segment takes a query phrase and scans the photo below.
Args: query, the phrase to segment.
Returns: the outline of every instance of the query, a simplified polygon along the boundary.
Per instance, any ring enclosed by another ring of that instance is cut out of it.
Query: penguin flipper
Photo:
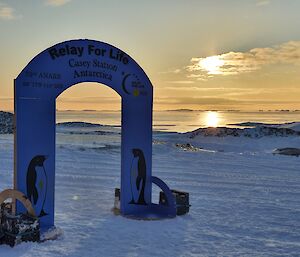
[[[36,187],[34,187],[32,193],[33,198],[34,202],[34,204],[36,204],[38,200],[38,193]]]
[[[136,180],[136,187],[138,191],[140,187],[140,183],[142,179],[139,175]]]
[[[138,204],[141,205],[147,205],[147,204],[144,197],[146,196],[144,196],[145,192],[145,181],[143,178],[142,185],[142,186],[138,201]]]

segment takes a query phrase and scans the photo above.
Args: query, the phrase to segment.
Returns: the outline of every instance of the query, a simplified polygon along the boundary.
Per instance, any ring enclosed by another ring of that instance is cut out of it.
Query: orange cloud
[[[199,77],[203,78],[203,75],[207,74],[214,75],[230,75],[243,73],[248,72],[252,72],[260,69],[264,66],[275,64],[290,64],[295,65],[300,64],[300,41],[290,41],[279,45],[263,48],[254,48],[246,52],[230,52],[219,55],[204,57],[195,57],[191,59],[191,65],[186,67],[187,71],[191,72],[190,76]]]

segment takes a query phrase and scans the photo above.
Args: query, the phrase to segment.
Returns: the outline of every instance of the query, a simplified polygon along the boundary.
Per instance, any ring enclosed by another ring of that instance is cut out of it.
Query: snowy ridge
[[[296,131],[300,132],[300,122],[291,122],[293,123],[289,123],[278,125],[279,128],[288,128],[293,130]]]
[[[227,136],[240,137],[259,138],[267,136],[281,137],[294,136],[300,136],[300,131],[296,131],[291,128],[288,128],[281,126],[276,127],[260,125],[253,128],[244,128],[246,129],[236,128],[218,127],[200,128],[195,130],[191,132],[186,133],[190,138],[194,138],[198,136],[206,136],[225,137]]]
[[[300,122],[292,122],[280,124],[272,124],[256,122],[243,122],[241,123],[227,124],[230,125],[246,127],[256,127],[260,126],[265,127],[282,128],[287,128],[291,129],[295,131],[300,131]]]
[[[104,131],[99,130],[93,131],[68,131],[56,130],[60,133],[72,134],[83,135],[105,135],[116,134],[120,134],[120,132]]]
[[[76,122],[68,122],[56,123],[57,127],[63,127],[84,128],[89,128],[100,127],[104,125],[99,124],[84,122],[74,121]]]

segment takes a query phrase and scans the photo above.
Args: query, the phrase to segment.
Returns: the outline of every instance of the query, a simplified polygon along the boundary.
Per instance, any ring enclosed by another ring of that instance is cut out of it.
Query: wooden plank
[[[30,215],[34,217],[36,217],[35,211],[30,201],[22,192],[12,189],[6,189],[0,193],[0,204],[1,204],[6,200],[10,198],[13,200],[11,201],[16,201],[16,199],[22,203],[27,210]]]
[[[16,80],[14,80],[14,115],[13,122],[14,140],[14,165],[13,184],[13,189],[16,190],[17,190],[17,128],[16,111],[17,111],[16,104],[17,100],[16,91]],[[16,213],[16,199],[12,200],[12,214],[15,215]]]

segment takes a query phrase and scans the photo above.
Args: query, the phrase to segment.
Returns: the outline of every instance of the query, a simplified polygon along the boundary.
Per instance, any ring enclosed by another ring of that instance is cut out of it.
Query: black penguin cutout
[[[36,208],[36,206],[39,201],[42,205],[41,204],[41,209],[39,214],[37,213],[38,217],[42,217],[43,216],[48,215],[44,210],[44,206],[46,198],[47,192],[47,175],[45,170],[44,163],[47,158],[43,155],[38,155],[34,157],[33,157],[29,164],[27,172],[27,176],[26,180],[27,186],[27,196],[28,198]],[[42,180],[38,181],[38,185],[41,190],[45,191],[44,196],[43,199],[39,199],[43,201],[42,202],[38,199],[42,197],[39,195],[39,191],[36,184],[38,176],[38,172],[42,171],[44,178],[45,181]],[[42,170],[37,168],[40,167],[42,168]],[[45,190],[44,189],[44,184],[45,186]]]
[[[142,150],[138,149],[132,149],[133,156],[131,167],[131,178],[130,183],[131,181],[131,187],[132,199],[129,204],[147,205],[144,194],[145,194],[146,178],[146,163],[144,155]],[[138,197],[136,197],[134,192],[138,192]]]

